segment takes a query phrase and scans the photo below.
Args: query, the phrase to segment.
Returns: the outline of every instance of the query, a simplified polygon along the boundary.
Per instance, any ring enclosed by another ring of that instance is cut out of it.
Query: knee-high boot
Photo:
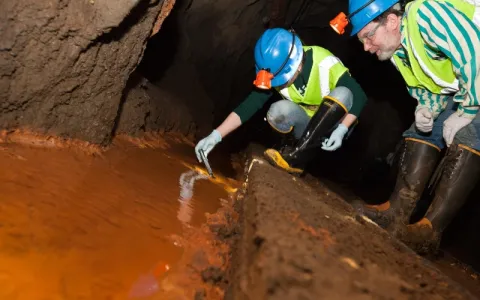
[[[418,222],[407,227],[408,236],[405,238],[405,242],[416,251],[422,254],[426,254],[436,252],[440,243],[441,237],[444,230],[464,204],[480,177],[480,152],[466,146],[452,144],[446,155],[439,183],[436,185],[434,198],[424,218]]]
[[[303,134],[294,147],[283,152],[280,152],[274,149],[267,149],[264,154],[268,161],[274,165],[290,173],[297,174],[303,173],[305,166],[319,151],[323,138],[327,136],[338,124],[347,113],[351,105],[347,106],[339,100],[334,97],[333,93],[325,97],[318,109],[308,124]]]
[[[394,190],[388,202],[378,205],[364,205],[362,209],[364,214],[382,227],[393,231],[396,229],[391,226],[398,222],[403,225],[407,225],[417,202],[420,198],[437,164],[440,157],[440,149],[434,145],[417,139],[407,138],[403,143],[398,163],[399,163],[398,172],[396,183]]]

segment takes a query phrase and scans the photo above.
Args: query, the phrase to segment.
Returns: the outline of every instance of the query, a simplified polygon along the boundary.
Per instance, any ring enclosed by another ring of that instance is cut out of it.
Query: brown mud
[[[450,277],[467,289],[467,290],[478,298],[480,295],[480,275],[474,270],[469,266],[459,261],[447,253],[443,253],[442,257],[434,261],[435,266],[439,268],[443,272]]]
[[[248,177],[244,192],[244,199],[237,205],[244,213],[239,226],[241,233],[234,253],[230,288],[227,299],[477,299],[471,294],[437,269],[432,263],[417,255],[403,244],[392,238],[383,230],[370,221],[355,214],[354,210],[339,196],[320,183],[314,187],[269,165],[261,156],[259,151],[255,150],[252,155],[254,162],[246,166]]]
[[[214,237],[210,226],[219,227],[226,213],[214,214],[218,209],[228,210],[235,182],[217,175],[217,180],[208,180],[193,158],[191,145],[187,145],[183,139],[176,137],[166,140],[118,137],[109,149],[92,149],[88,144],[84,145],[87,151],[71,151],[68,146],[74,143],[55,138],[43,139],[34,135],[9,134],[3,140],[0,150],[0,290],[0,299],[125,299],[135,296],[146,296],[141,299],[191,299],[197,294],[222,295],[222,291],[213,285],[203,284],[213,275],[224,272],[228,257],[227,245]]]
[[[431,255],[427,257],[433,264],[445,274],[461,285],[476,297],[480,299],[480,275],[473,267],[457,259],[447,250],[441,248],[437,255]],[[361,201],[361,199],[346,188],[344,188],[333,182],[323,179],[322,182],[310,175],[305,176],[305,182],[309,185],[318,190],[327,186],[327,189],[333,190],[336,194],[349,203],[356,201]],[[459,256],[463,261],[465,257]]]

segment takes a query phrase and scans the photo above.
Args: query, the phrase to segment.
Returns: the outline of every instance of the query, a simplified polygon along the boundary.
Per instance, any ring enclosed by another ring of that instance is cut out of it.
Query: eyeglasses
[[[369,40],[367,41],[372,42],[373,38],[376,33],[377,29],[384,23],[380,22],[379,22],[376,26],[362,37],[359,37],[359,39],[362,44],[365,43],[365,40]]]

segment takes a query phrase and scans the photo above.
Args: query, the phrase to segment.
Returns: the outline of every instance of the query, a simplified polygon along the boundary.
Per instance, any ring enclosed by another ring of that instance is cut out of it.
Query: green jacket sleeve
[[[358,118],[365,105],[367,101],[367,97],[365,93],[361,87],[355,79],[346,71],[339,79],[337,83],[337,87],[339,86],[343,86],[347,88],[352,92],[353,96],[353,104],[351,109],[349,113],[354,115]]]
[[[253,90],[245,99],[234,111],[241,119],[242,124],[249,120],[255,113],[263,107],[268,100],[272,94],[272,91],[261,91]]]

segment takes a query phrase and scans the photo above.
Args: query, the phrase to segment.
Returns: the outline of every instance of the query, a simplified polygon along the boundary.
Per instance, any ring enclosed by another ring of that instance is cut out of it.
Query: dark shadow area
[[[176,54],[178,51],[180,40],[179,20],[181,12],[181,6],[184,0],[177,0],[175,5],[170,14],[163,23],[160,30],[148,40],[143,57],[136,70],[151,82],[159,82],[175,61]]]
[[[442,247],[443,249],[462,261],[470,265],[478,272],[480,272],[480,236],[479,232],[480,228],[480,186],[478,183],[476,187],[472,192],[468,201],[446,230],[442,242]]]
[[[174,61],[175,54],[178,48],[179,32],[176,25],[178,21],[175,6],[170,15],[164,22],[160,31],[148,40],[142,59],[134,72],[130,76],[124,89],[122,95],[112,131],[112,137],[116,134],[119,124],[120,117],[122,116],[126,99],[130,91],[137,86],[142,79],[139,73],[150,81],[154,82],[160,80],[169,67]],[[101,37],[101,43],[107,43],[113,40],[119,40],[125,30],[124,27],[137,23],[139,19],[143,16],[150,5],[155,5],[148,2],[140,2],[132,11],[126,19],[122,22],[122,26],[115,28],[108,34]],[[183,0],[177,0],[179,4]],[[160,59],[168,57],[172,59]]]
[[[149,81],[157,86],[164,92],[164,96],[175,100],[178,104],[186,109],[186,113],[193,118],[199,132],[206,133],[211,126],[213,103],[206,94],[205,89],[200,82],[201,75],[198,74],[192,61],[192,57],[190,43],[186,30],[188,17],[186,10],[191,3],[190,1],[180,0],[176,2],[170,14],[165,20],[159,32],[148,41],[144,56],[137,70]],[[151,101],[157,101],[154,96]],[[203,35],[210,35],[206,31]]]
[[[119,126],[119,122],[122,115],[124,111],[124,107],[127,97],[131,90],[137,86],[139,86],[138,85],[142,79],[142,77],[138,76],[134,76],[134,74],[131,74],[123,91],[118,110],[117,114],[115,118],[114,125],[112,131],[112,136],[115,136],[117,132]]]

